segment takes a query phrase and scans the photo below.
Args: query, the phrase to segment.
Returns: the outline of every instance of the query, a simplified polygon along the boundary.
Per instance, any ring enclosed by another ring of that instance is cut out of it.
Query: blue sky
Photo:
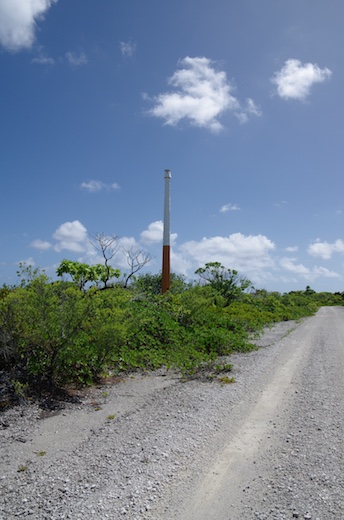
[[[344,66],[343,0],[323,0],[177,0],[168,3],[155,0],[0,0],[0,146],[1,196],[0,283],[14,283],[20,260],[45,269],[51,277],[62,258],[94,263],[99,260],[89,240],[89,234],[117,235],[119,246],[147,251],[154,257],[147,270],[157,272],[161,269],[164,169],[172,169],[171,194],[172,270],[194,279],[194,271],[206,262],[217,261],[248,276],[257,287],[281,292],[302,289],[309,285],[317,291],[344,291],[343,119]],[[113,265],[125,271],[126,261],[119,251]]]

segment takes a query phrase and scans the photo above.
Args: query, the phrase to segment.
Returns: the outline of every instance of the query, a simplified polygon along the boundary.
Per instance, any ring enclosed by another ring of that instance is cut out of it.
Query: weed
[[[24,401],[27,399],[28,383],[21,383],[20,381],[16,380],[12,380],[11,383],[12,383],[15,394],[19,399]]]
[[[26,465],[22,465],[18,468],[17,472],[25,472],[28,468],[28,466]]]
[[[46,455],[46,451],[40,451],[36,453],[38,455],[36,456],[42,457]]]
[[[108,420],[113,420],[115,417],[115,415],[113,414],[109,415],[107,417]]]
[[[224,377],[220,377],[219,380],[222,384],[231,384],[235,382],[235,381],[234,377],[229,378],[228,376],[222,376]]]
[[[233,365],[228,363],[228,364],[219,365],[215,365],[214,368],[214,372],[217,374],[225,372],[229,372],[233,369]]]

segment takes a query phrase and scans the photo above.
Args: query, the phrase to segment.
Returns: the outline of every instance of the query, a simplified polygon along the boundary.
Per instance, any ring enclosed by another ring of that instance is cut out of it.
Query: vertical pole
[[[171,170],[167,169],[166,168],[164,177],[165,181],[164,190],[164,217],[163,240],[162,267],[162,295],[170,288],[170,190]]]

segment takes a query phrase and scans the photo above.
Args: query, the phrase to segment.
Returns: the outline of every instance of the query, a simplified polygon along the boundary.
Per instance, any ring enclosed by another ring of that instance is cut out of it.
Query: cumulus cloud
[[[44,17],[44,15],[57,0],[0,0],[0,44],[8,50],[15,51],[31,47],[35,39],[36,22]]]
[[[219,261],[224,265],[243,272],[247,274],[252,273],[253,275],[262,269],[275,266],[270,254],[275,248],[274,243],[264,235],[252,235],[246,236],[240,233],[235,233],[227,237],[217,236],[208,238],[206,237],[199,241],[188,241],[180,246],[181,251],[185,257],[195,261],[199,266],[212,261]]]
[[[186,57],[179,62],[180,68],[169,78],[168,83],[176,90],[161,94],[154,98],[154,106],[148,113],[153,116],[163,119],[167,125],[175,126],[183,119],[187,120],[194,126],[206,128],[214,132],[220,131],[223,127],[218,119],[225,111],[232,111],[243,120],[246,113],[246,120],[249,114],[258,115],[259,110],[251,99],[247,101],[247,108],[242,108],[239,101],[233,94],[234,87],[227,79],[225,72],[216,70],[212,61],[205,57]]]
[[[68,250],[74,252],[84,252],[86,247],[87,235],[87,231],[85,227],[77,220],[71,222],[66,222],[63,224],[54,232],[53,237],[57,242],[54,247],[55,251]]]
[[[142,232],[140,236],[141,240],[144,244],[152,244],[162,242],[163,238],[163,221],[159,220],[149,224],[147,229]],[[170,237],[171,245],[175,242],[177,238],[177,233],[171,233]]]
[[[308,276],[309,276],[310,273],[310,269],[306,267],[302,264],[296,264],[297,259],[293,258],[285,257],[280,260],[280,264],[283,269],[290,272],[301,275]]]
[[[295,274],[300,275],[304,278],[309,281],[313,281],[317,278],[321,277],[330,278],[340,278],[339,274],[326,268],[320,266],[315,266],[311,268],[306,267],[302,264],[298,263],[296,258],[286,258],[281,258],[280,264],[283,269],[287,271]]]
[[[321,83],[330,78],[332,73],[328,68],[321,69],[317,64],[308,63],[302,64],[301,60],[293,59],[288,59],[285,63],[281,70],[276,72],[271,79],[272,83],[276,86],[277,94],[284,99],[289,99],[304,100],[309,96],[312,86],[317,83]]]
[[[97,192],[104,190],[109,191],[115,190],[115,191],[120,189],[120,187],[118,183],[105,183],[101,181],[97,180],[90,180],[82,183],[80,187],[84,190],[88,191],[92,193]]]
[[[141,241],[145,243],[150,243],[161,242],[163,237],[163,222],[161,221],[156,221],[148,225],[148,228],[141,233]]]
[[[136,43],[131,41],[126,42],[122,41],[120,41],[119,44],[121,52],[121,54],[125,57],[132,57],[136,50]]]
[[[233,204],[229,203],[222,206],[219,211],[222,213],[225,213],[231,211],[239,211],[240,209],[240,208],[237,204]]]
[[[245,235],[241,233],[235,233],[228,236],[221,236],[205,237],[200,240],[192,240],[177,245],[177,233],[172,233],[171,238],[171,264],[173,272],[183,274],[192,279],[197,268],[213,261],[217,261],[229,268],[237,270],[251,279],[256,286],[273,283],[297,284],[301,281],[312,282],[317,279],[341,279],[341,275],[330,269],[320,266],[307,266],[302,263],[294,256],[287,256],[280,258],[274,242],[264,235]],[[78,261],[93,264],[103,262],[103,258],[97,249],[92,245],[85,227],[79,220],[62,223],[52,235],[53,240],[49,241],[37,239],[30,243],[32,247],[42,252],[51,251],[58,253],[65,251],[76,253]],[[138,250],[144,249],[160,258],[158,246],[162,244],[163,230],[163,222],[159,220],[151,223],[141,233],[138,239],[131,236],[118,237],[116,241],[116,253],[113,265],[120,268],[125,273],[128,268],[127,257],[125,252],[131,249]],[[332,246],[331,250],[344,253],[344,241],[338,240],[332,244],[317,242],[313,245],[325,244]],[[323,258],[328,258],[328,249],[321,250],[316,253]],[[289,253],[294,252],[298,249],[295,245],[284,249]],[[30,263],[34,266],[34,260],[30,258]],[[155,268],[161,263],[154,263]]]
[[[194,274],[195,269],[191,260],[185,257],[182,253],[178,252],[175,248],[171,248],[171,264],[173,267],[173,272],[184,275],[185,276],[190,276]]]
[[[338,273],[330,270],[326,268],[322,267],[315,266],[312,271],[315,277],[337,278],[341,278],[341,275]]]
[[[68,63],[73,67],[78,67],[82,65],[88,64],[88,60],[86,54],[83,52],[74,52],[68,51],[65,56]]]
[[[317,241],[309,246],[307,251],[312,256],[321,258],[327,260],[331,258],[334,253],[344,253],[344,241],[341,239],[337,239],[335,242],[331,243],[326,242],[322,242],[318,239]]]

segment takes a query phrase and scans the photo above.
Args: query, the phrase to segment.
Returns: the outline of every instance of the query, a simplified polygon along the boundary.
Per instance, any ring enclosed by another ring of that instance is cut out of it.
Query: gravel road
[[[116,384],[93,390],[76,404],[67,403],[63,409],[47,416],[35,403],[17,406],[0,414],[0,520],[22,517],[53,520],[57,519],[218,520],[312,519],[317,520],[344,519],[344,461],[343,438],[344,414],[344,307],[321,308],[317,315],[300,323],[284,322],[266,332],[257,342],[260,348],[252,353],[231,355],[235,384],[194,380],[186,381],[176,373],[164,372],[125,378]]]

